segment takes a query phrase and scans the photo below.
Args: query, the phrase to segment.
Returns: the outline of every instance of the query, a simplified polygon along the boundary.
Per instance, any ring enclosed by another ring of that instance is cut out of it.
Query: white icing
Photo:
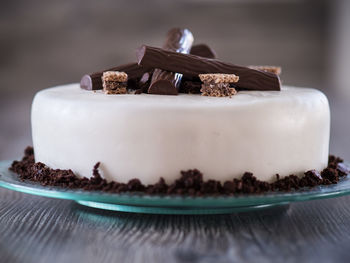
[[[36,94],[32,107],[32,133],[36,160],[44,163],[53,168],[71,169],[80,176],[90,177],[95,163],[100,161],[103,176],[109,180],[124,182],[136,177],[141,179],[143,183],[155,183],[162,176],[168,183],[179,177],[179,171],[196,168],[203,172],[205,179],[227,180],[240,177],[246,171],[253,172],[259,179],[269,181],[274,180],[276,172],[281,175],[298,174],[310,169],[323,169],[327,164],[329,144],[330,116],[327,98],[320,91],[306,88],[283,87],[281,91],[243,91],[232,97],[217,98],[183,94],[176,96],[152,95],[105,95],[101,91],[93,92],[80,89],[78,83],[43,90]]]

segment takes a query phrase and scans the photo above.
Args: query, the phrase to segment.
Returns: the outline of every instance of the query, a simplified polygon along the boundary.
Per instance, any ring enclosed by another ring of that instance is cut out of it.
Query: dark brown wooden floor
[[[22,194],[7,190],[0,189],[0,262],[24,262],[29,263],[66,262],[106,262],[215,262],[221,263],[232,262],[315,262],[319,263],[340,262],[348,262],[350,242],[350,197],[299,203],[288,207],[251,213],[224,215],[194,216],[146,215],[103,211],[87,208],[70,201],[57,200]]]

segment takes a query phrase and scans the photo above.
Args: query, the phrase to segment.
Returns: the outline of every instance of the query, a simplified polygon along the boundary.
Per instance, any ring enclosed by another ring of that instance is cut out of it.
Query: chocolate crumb
[[[40,162],[35,162],[34,157],[34,151],[32,147],[27,147],[24,152],[24,156],[21,161],[14,161],[9,169],[18,174],[20,179],[24,181],[28,180],[39,183],[44,186],[55,186],[73,189],[79,189],[93,191],[102,191],[114,193],[119,193],[128,192],[133,193],[160,194],[170,194],[196,196],[214,195],[253,194],[259,194],[271,191],[281,191],[286,192],[307,187],[314,187],[320,185],[338,184],[340,177],[347,176],[350,172],[349,167],[343,163],[343,159],[330,155],[328,167],[321,171],[312,170],[305,172],[304,176],[300,177],[294,175],[290,175],[282,178],[276,173],[276,181],[271,183],[258,180],[252,173],[245,172],[241,179],[235,179],[226,181],[222,183],[216,180],[203,181],[203,174],[197,169],[182,171],[179,179],[175,180],[172,184],[168,185],[162,177],[157,183],[145,186],[138,178],[130,180],[127,184],[114,181],[109,182],[100,175],[99,170],[100,163],[99,162],[94,165],[91,178],[80,178],[74,174],[72,170],[53,169]]]
[[[311,170],[306,172],[304,177],[302,179],[301,177],[301,182],[300,182],[302,186],[314,186],[318,185],[322,183],[323,179],[321,175],[318,171],[314,170]]]
[[[337,170],[329,167],[326,167],[321,173],[321,175],[323,179],[326,183],[323,184],[335,184],[339,181],[339,177],[338,172]]]
[[[345,176],[350,173],[350,171],[349,167],[348,167],[343,163],[339,162],[341,163],[337,163],[336,169],[338,173],[338,175],[342,177]]]

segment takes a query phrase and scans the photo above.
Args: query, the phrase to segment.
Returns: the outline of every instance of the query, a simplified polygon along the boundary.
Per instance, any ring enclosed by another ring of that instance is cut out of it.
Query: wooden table
[[[142,262],[267,262],[349,262],[350,236],[350,197],[299,203],[289,206],[256,212],[226,215],[188,216],[148,215],[103,211],[81,206],[71,201],[44,198],[0,189],[0,262]]]

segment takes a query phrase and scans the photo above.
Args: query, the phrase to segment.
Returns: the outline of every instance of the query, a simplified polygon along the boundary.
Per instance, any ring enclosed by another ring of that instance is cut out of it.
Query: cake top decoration
[[[144,45],[136,50],[137,63],[131,63],[118,66],[105,70],[82,76],[80,84],[82,89],[93,90],[103,89],[106,94],[139,94],[143,93],[165,95],[175,95],[182,92],[197,94],[201,93],[207,96],[231,96],[242,90],[280,91],[281,87],[281,83],[279,77],[282,68],[274,66],[240,66],[222,61],[217,59],[215,51],[205,44],[192,45],[194,40],[193,35],[188,29],[176,28],[172,28],[168,32],[162,48],[153,47]],[[109,85],[107,88],[103,86],[103,74],[110,71],[126,72],[128,78],[124,86],[113,87]],[[227,74],[234,77],[235,81],[228,82],[222,81],[216,78],[216,85],[209,84],[200,77],[204,74],[211,76],[217,74],[222,74],[221,78]],[[229,85],[226,83],[235,83],[235,85]]]

